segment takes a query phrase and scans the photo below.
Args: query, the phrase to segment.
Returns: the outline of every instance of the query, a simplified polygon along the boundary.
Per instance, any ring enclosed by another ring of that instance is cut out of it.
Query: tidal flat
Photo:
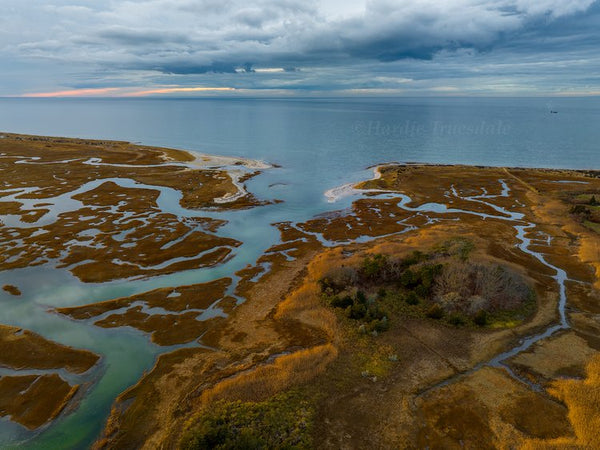
[[[270,166],[248,160],[197,159],[187,152],[115,142],[3,134],[0,142],[0,240],[3,249],[0,266],[9,287],[0,299],[4,307],[27,301],[28,285],[10,274],[50,265],[87,285],[101,286],[162,278],[167,285],[92,302],[83,295],[66,305],[56,302],[37,314],[100,332],[132,330],[158,348],[152,367],[118,395],[105,399],[112,405],[109,417],[100,413],[103,430],[92,437],[97,448],[195,448],[227,442],[254,442],[260,449],[288,445],[300,448],[497,448],[592,445],[600,424],[584,419],[597,413],[597,369],[600,346],[600,273],[599,226],[600,172],[586,171],[387,163],[374,168],[374,178],[330,193],[331,198],[355,195],[351,207],[302,221],[272,223],[280,238],[246,266],[229,265],[246,243],[221,233],[227,222],[212,212],[278,206],[274,201],[256,199],[242,184]],[[0,335],[1,356],[0,413],[34,432],[18,435],[23,442],[34,442],[78,410],[103,377],[104,354],[57,343],[9,322]],[[223,267],[212,279],[170,286],[172,273]],[[22,411],[40,411],[33,418]]]

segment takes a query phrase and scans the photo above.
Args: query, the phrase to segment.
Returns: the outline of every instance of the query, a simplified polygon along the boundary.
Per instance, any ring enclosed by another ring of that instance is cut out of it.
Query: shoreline
[[[115,147],[128,146],[141,151],[147,150],[161,153],[164,165],[180,165],[190,170],[217,171],[225,172],[229,177],[232,185],[236,188],[235,192],[226,193],[213,199],[214,206],[223,207],[242,199],[249,194],[243,183],[247,177],[257,174],[265,170],[278,167],[277,165],[268,163],[264,161],[241,157],[216,155],[185,149],[152,146],[128,141],[96,139],[74,138],[59,136],[50,136],[32,135],[4,132],[0,132],[0,139],[12,139],[27,142],[46,142],[50,144],[60,144],[83,145],[110,149]],[[91,158],[84,164],[97,165],[104,165],[137,168],[144,168],[142,164],[114,164],[96,161],[97,158]],[[162,164],[146,166],[147,167],[158,167]]]
[[[365,182],[365,181],[354,183],[347,183],[343,185],[329,189],[330,190],[325,191],[324,195],[327,199],[327,203],[334,203],[349,196],[356,195],[370,191],[358,188],[357,187],[358,185]],[[379,180],[382,176],[380,168],[391,163],[385,163],[367,167],[367,170],[373,169],[373,177],[367,181]],[[385,191],[376,191],[380,193]]]
[[[570,173],[580,174],[586,177],[593,178],[600,178],[600,169],[582,169],[560,168],[545,167],[533,166],[529,167],[525,166],[491,165],[484,165],[456,163],[445,164],[441,163],[413,162],[386,162],[379,163],[366,167],[366,170],[373,169],[374,173],[374,178],[364,181],[370,181],[381,178],[380,169],[387,167],[401,167],[416,168],[420,167],[443,168],[465,168],[489,170],[499,169],[504,170],[511,170],[534,171],[545,173],[559,172],[567,174]]]
[[[530,166],[520,166],[498,165],[477,164],[457,163],[435,163],[429,162],[407,161],[403,162],[395,161],[389,161],[370,165],[365,168],[366,170],[378,167],[391,166],[398,166],[417,167],[421,166],[428,167],[465,167],[483,169],[498,169],[521,170],[555,171],[563,171],[593,173],[597,173],[600,177],[600,168],[596,169],[588,168],[576,168],[554,167]]]
[[[181,151],[185,151],[194,157],[194,160],[190,162],[190,165],[196,168],[207,169],[214,169],[230,167],[244,167],[253,170],[264,170],[274,168],[275,165],[259,160],[255,160],[247,158],[215,155],[197,152],[192,150],[178,150]]]
[[[395,192],[383,189],[366,189],[357,187],[369,182],[376,181],[382,178],[381,169],[388,167],[405,167],[409,168],[430,167],[455,169],[461,167],[475,169],[500,169],[508,171],[513,170],[534,171],[550,173],[563,173],[566,175],[571,175],[576,174],[588,178],[600,178],[600,169],[572,169],[508,166],[471,165],[461,164],[445,164],[431,163],[409,162],[387,162],[368,166],[365,170],[373,169],[373,174],[372,178],[354,183],[348,183],[328,189],[323,194],[328,203],[335,203],[347,197],[371,192],[376,193]],[[555,180],[551,182],[559,183],[584,184],[587,182],[579,181],[573,181]]]
[[[98,139],[78,138],[62,136],[51,136],[15,133],[0,131],[0,139],[13,139],[22,141],[45,142],[59,144],[79,144],[102,147],[106,146],[129,145],[139,149],[144,149],[160,151],[164,153],[166,163],[173,162],[186,162],[198,168],[211,169],[221,168],[227,166],[242,166],[250,169],[261,170],[272,168],[277,166],[261,160],[232,156],[215,155],[187,149],[148,145],[125,140],[107,139]]]

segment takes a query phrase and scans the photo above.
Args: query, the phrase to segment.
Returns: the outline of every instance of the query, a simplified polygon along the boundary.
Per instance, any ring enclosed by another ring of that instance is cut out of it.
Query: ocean
[[[57,136],[123,140],[150,145],[173,147],[209,153],[260,159],[282,166],[283,170],[273,176],[295,186],[301,202],[322,200],[322,191],[344,182],[353,181],[365,167],[386,161],[585,169],[600,168],[600,97],[590,98],[444,98],[237,99],[229,98],[211,99],[0,99],[0,131]]]

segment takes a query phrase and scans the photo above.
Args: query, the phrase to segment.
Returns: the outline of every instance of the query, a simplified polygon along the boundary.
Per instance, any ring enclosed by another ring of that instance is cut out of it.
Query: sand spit
[[[357,184],[355,183],[348,183],[328,190],[323,194],[326,198],[328,203],[335,203],[339,201],[344,198],[361,194],[367,192],[388,192],[388,191],[369,189],[370,190],[356,188]],[[373,169],[373,176],[370,181],[380,179],[382,175],[380,171],[380,166],[375,166]]]
[[[220,156],[194,152],[189,152],[195,159],[188,164],[193,167],[205,169],[233,167],[235,166],[240,167],[240,166],[252,170],[266,170],[274,167],[274,166],[263,161],[237,157]]]

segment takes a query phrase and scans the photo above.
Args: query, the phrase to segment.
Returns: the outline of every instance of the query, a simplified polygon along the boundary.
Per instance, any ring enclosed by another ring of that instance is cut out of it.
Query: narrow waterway
[[[534,223],[527,221],[523,213],[511,211],[490,201],[496,198],[510,197],[511,190],[505,180],[499,179],[502,189],[499,195],[488,194],[484,189],[482,195],[466,196],[461,196],[454,186],[448,196],[485,205],[496,211],[499,215],[494,215],[461,209],[449,208],[444,204],[434,203],[427,203],[415,208],[407,206],[411,201],[410,197],[403,195],[397,206],[408,211],[413,211],[437,213],[458,213],[474,215],[486,219],[495,219],[508,222],[515,229],[516,237],[519,242],[517,246],[521,251],[532,256],[555,273],[552,277],[557,284],[559,295],[557,305],[558,323],[550,324],[540,333],[522,338],[517,345],[497,355],[491,359],[480,363],[467,372],[457,374],[435,385],[428,388],[421,394],[451,383],[460,377],[470,374],[485,366],[502,367],[512,377],[536,391],[540,389],[538,386],[523,378],[516,375],[506,363],[506,361],[531,348],[534,344],[551,336],[559,331],[570,328],[566,315],[567,297],[565,284],[569,279],[564,270],[548,262],[544,255],[531,249],[532,240],[528,235],[535,227]]]

